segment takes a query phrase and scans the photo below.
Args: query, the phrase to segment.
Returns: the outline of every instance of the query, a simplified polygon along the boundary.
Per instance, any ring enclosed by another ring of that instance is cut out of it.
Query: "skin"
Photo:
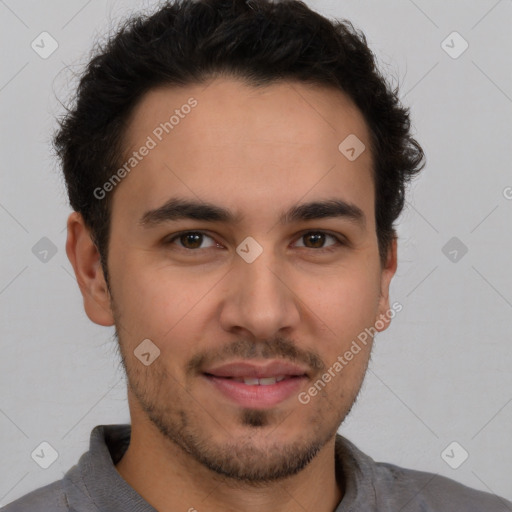
[[[208,361],[292,359],[292,350],[309,372],[298,391],[306,391],[348,348],[357,335],[381,318],[380,331],[389,326],[389,286],[397,265],[396,239],[391,245],[385,265],[380,264],[376,232],[369,132],[361,114],[341,91],[288,81],[257,89],[225,76],[202,85],[152,90],[144,96],[133,112],[125,140],[128,153],[140,147],[158,124],[193,96],[199,103],[114,189],[108,263],[110,290],[106,286],[97,251],[81,216],[75,212],[69,216],[66,248],[84,298],[85,312],[94,323],[107,326],[115,325],[128,378],[128,398],[132,427],[131,445],[116,467],[122,477],[157,510],[260,511],[333,511],[342,499],[345,483],[334,474],[334,444],[336,431],[355,401],[367,369],[372,345],[371,341],[305,406],[294,395],[272,407],[252,409],[252,415],[217,391],[199,374],[186,368],[200,354]],[[243,216],[238,224],[192,220],[177,220],[146,228],[137,223],[144,213],[176,196],[215,203]],[[355,204],[365,213],[364,227],[346,218],[326,218],[278,224],[279,214],[294,204],[336,198]],[[338,149],[339,143],[354,133],[368,148],[352,163]],[[160,357],[146,367],[132,353],[143,339],[150,339],[160,350]],[[264,249],[250,265],[236,253],[236,248],[249,235]],[[180,239],[166,244],[173,234],[188,230],[201,230],[206,236],[198,242]],[[317,243],[310,231],[341,236],[344,246],[330,236]],[[315,449],[314,457],[303,469],[292,464]],[[271,479],[277,468],[288,468],[289,476]],[[231,477],[211,469],[210,462],[216,461]],[[239,356],[230,351],[237,343]]]

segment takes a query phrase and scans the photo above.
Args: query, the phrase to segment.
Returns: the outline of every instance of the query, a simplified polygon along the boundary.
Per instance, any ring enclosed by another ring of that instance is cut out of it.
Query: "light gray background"
[[[427,153],[428,165],[409,191],[408,204],[399,224],[399,268],[392,285],[392,298],[405,306],[387,331],[377,336],[371,366],[359,400],[340,431],[375,459],[445,475],[470,486],[512,499],[512,344],[510,322],[512,315],[512,274],[510,270],[512,201],[511,147],[512,95],[511,58],[512,1],[508,0],[452,1],[401,0],[375,1],[308,0],[308,4],[325,15],[348,18],[364,31],[385,72],[398,78],[403,101],[411,108],[416,135]],[[0,431],[1,437],[0,506],[33,489],[62,477],[88,447],[90,430],[97,424],[129,422],[124,379],[114,350],[113,329],[93,325],[84,314],[81,296],[65,252],[67,203],[63,182],[48,147],[56,115],[62,112],[56,97],[65,102],[73,90],[72,71],[80,71],[94,40],[127,14],[155,4],[133,0],[45,1],[0,1],[2,63],[0,80],[1,162],[0,218],[2,247],[0,302],[2,320],[0,370]],[[59,458],[45,471],[32,460],[31,452],[44,440],[57,450]],[[43,30],[52,34],[60,47],[45,60],[31,49],[31,43]],[[440,45],[452,31],[458,31],[470,46],[457,60],[450,57]],[[454,440],[470,454],[458,469],[450,468],[440,454]],[[454,235],[469,248],[467,254],[454,263],[441,250]],[[50,238],[58,251],[44,263],[31,250],[42,237]]]

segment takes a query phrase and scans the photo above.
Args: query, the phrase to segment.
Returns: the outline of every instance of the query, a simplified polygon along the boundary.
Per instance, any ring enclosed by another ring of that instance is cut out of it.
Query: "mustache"
[[[202,351],[191,358],[186,367],[187,374],[194,374],[201,373],[202,368],[234,358],[247,359],[283,359],[295,363],[301,363],[306,365],[316,373],[318,371],[322,372],[326,367],[319,355],[313,351],[299,349],[295,343],[284,337],[277,336],[270,340],[256,341],[244,338],[219,348]]]

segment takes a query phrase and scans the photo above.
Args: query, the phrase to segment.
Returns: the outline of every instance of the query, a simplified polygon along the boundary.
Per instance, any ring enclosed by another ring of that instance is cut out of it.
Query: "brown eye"
[[[312,231],[302,235],[299,240],[303,240],[306,242],[300,247],[304,247],[312,249],[324,249],[328,250],[332,248],[337,245],[342,245],[341,240],[331,234],[320,231]],[[334,239],[335,243],[328,246],[324,246],[327,238]]]
[[[311,233],[304,235],[304,239],[310,241],[312,247],[317,248],[318,248],[322,247],[324,242],[325,242],[325,234],[321,233]]]
[[[179,239],[182,244],[186,248],[193,249],[197,249],[201,244],[203,235],[199,233],[188,233],[180,236]]]
[[[180,233],[174,236],[167,241],[166,240],[166,245],[171,245],[178,241],[179,241],[178,246],[185,249],[193,250],[212,247],[216,245],[215,241],[209,236],[201,232],[190,231]],[[210,239],[213,243],[205,247],[201,247],[205,239]]]

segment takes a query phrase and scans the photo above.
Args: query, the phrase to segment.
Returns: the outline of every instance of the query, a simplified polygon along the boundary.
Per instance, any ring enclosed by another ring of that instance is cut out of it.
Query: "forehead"
[[[282,82],[259,88],[248,86],[235,79],[218,78],[206,84],[183,87],[163,87],[152,90],[143,97],[132,113],[125,136],[125,160],[144,146],[151,147],[115,191],[114,204],[131,206],[123,212],[133,220],[145,210],[158,207],[172,196],[188,197],[223,205],[242,215],[241,209],[271,216],[274,205],[280,213],[287,204],[295,204],[302,197],[309,200],[335,196],[353,203],[356,196],[362,209],[373,215],[373,184],[369,132],[362,115],[346,95],[335,89],[294,82]],[[339,149],[340,143],[354,136],[367,147],[356,160],[351,161]],[[263,203],[269,208],[261,212]]]

